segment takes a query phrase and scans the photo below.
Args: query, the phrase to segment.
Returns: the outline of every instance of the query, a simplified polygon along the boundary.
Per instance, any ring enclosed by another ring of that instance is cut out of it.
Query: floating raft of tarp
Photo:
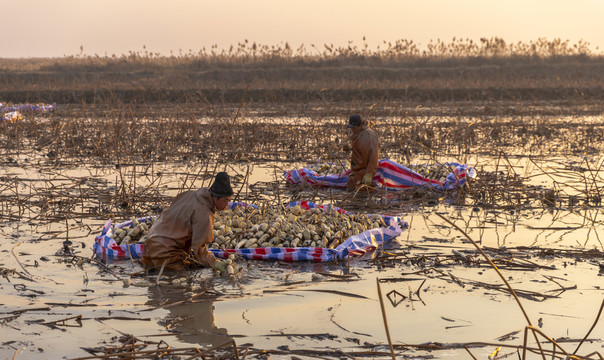
[[[381,216],[388,227],[371,229],[351,236],[334,249],[317,247],[275,247],[228,249],[210,249],[216,257],[225,258],[230,254],[237,254],[249,260],[315,261],[320,262],[328,262],[346,258],[350,256],[357,256],[373,250],[399,236],[403,229],[407,228],[407,223],[399,218],[385,215],[372,215]],[[97,257],[106,260],[141,259],[144,244],[137,243],[126,245],[118,245],[113,238],[111,219],[103,227],[101,234],[95,237],[93,251]],[[286,207],[293,207],[299,205],[302,209],[307,210],[314,208],[319,208],[325,212],[335,210],[344,213],[348,211],[335,207],[320,205],[306,201],[290,202]],[[132,220],[117,224],[117,228],[127,228],[132,227]],[[242,203],[228,203],[231,209],[237,206],[256,206]],[[150,222],[152,217],[137,218],[139,222]]]
[[[56,104],[18,104],[8,105],[0,102],[0,118],[1,120],[14,122],[23,119],[22,112],[31,112],[48,113],[54,111]]]
[[[378,188],[393,190],[401,190],[413,187],[430,187],[439,190],[450,190],[464,185],[467,181],[476,177],[475,169],[469,166],[456,163],[447,163],[442,165],[449,167],[451,170],[443,181],[438,180],[425,177],[417,172],[395,162],[391,160],[385,159],[379,161],[377,171],[373,179],[373,185]],[[303,169],[284,171],[284,178],[291,184],[298,185],[307,184],[312,186],[342,188],[346,188],[349,177],[350,170],[346,170],[339,174],[334,174],[320,175],[310,168],[301,168]]]

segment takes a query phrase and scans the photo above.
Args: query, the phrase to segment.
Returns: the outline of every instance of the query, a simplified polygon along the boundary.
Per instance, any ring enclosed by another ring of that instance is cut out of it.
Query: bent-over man
[[[165,263],[165,269],[174,270],[185,270],[192,259],[204,266],[215,268],[222,264],[208,249],[208,245],[214,241],[213,233],[214,213],[225,209],[232,197],[233,193],[228,174],[225,172],[221,172],[216,175],[212,187],[186,191],[176,196],[169,208],[163,211],[150,230],[144,245],[141,263],[148,267],[160,267]]]

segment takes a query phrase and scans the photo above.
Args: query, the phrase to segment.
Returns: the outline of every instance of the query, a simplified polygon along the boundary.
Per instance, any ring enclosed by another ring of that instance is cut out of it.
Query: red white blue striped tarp
[[[397,217],[382,215],[370,215],[374,216],[381,216],[388,227],[372,229],[352,236],[334,249],[314,247],[304,247],[288,248],[282,247],[231,249],[210,249],[216,257],[225,258],[230,254],[237,254],[249,260],[311,261],[322,262],[333,261],[355,255],[360,255],[373,250],[395,238],[401,234],[403,229],[409,227],[406,222]],[[142,255],[143,244],[118,245],[112,237],[111,219],[104,226],[100,235],[96,236],[93,250],[97,257],[107,260],[139,259]],[[306,210],[314,208],[319,208],[326,212],[334,210],[343,213],[348,212],[340,208],[321,205],[306,201],[290,202],[286,207],[293,207],[297,205]],[[132,220],[115,225],[120,228],[132,226]],[[228,207],[243,206],[257,206],[243,203],[230,203]],[[140,222],[150,221],[151,217],[136,219]]]
[[[113,239],[113,232],[112,221],[108,220],[103,227],[100,235],[96,236],[93,246],[93,253],[99,258],[108,260],[135,259],[140,259],[142,256],[142,250],[143,248],[141,244],[120,245]],[[128,228],[132,227],[132,220],[131,220],[115,225],[119,228]],[[151,221],[152,217],[151,216],[137,219],[138,221],[146,223]]]
[[[467,180],[475,178],[476,174],[474,168],[469,166],[456,163],[447,163],[443,165],[452,167],[453,169],[447,176],[444,182],[424,177],[418,173],[406,167],[388,159],[379,160],[377,171],[373,179],[373,184],[375,187],[389,190],[400,190],[418,186],[429,187],[439,190],[449,190],[458,187],[463,186]],[[314,186],[342,188],[346,188],[349,176],[349,170],[340,174],[319,175],[314,171],[308,168],[303,168],[298,170],[284,171],[284,177],[288,182],[295,185],[307,184]]]
[[[12,122],[15,122],[23,119],[22,112],[37,112],[46,113],[50,112],[54,110],[55,104],[50,105],[40,104],[33,104],[7,105],[0,102],[0,120]]]
[[[40,112],[45,113],[49,112],[54,111],[56,104],[29,104],[7,105],[0,102],[0,112],[10,112],[14,111],[29,112]]]

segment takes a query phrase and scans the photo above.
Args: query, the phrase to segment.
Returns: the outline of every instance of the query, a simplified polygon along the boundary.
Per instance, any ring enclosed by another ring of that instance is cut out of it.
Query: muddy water
[[[241,348],[311,350],[339,349],[351,353],[370,350],[383,352],[382,358],[390,357],[377,287],[379,277],[389,332],[394,344],[458,343],[479,342],[521,345],[524,328],[529,322],[551,338],[572,340],[560,344],[571,353],[593,324],[604,295],[604,277],[599,268],[604,259],[584,255],[588,249],[603,250],[600,207],[526,207],[521,210],[496,209],[448,204],[445,198],[439,205],[410,207],[389,203],[384,212],[400,216],[411,225],[386,252],[397,255],[394,261],[373,261],[371,257],[333,264],[244,261],[243,278],[235,284],[213,276],[209,270],[187,273],[188,287],[174,287],[169,280],[180,275],[165,274],[158,286],[155,277],[128,276],[141,270],[141,266],[130,261],[111,263],[107,269],[89,260],[78,264],[78,257],[63,256],[64,241],[69,237],[74,254],[90,258],[92,242],[105,220],[101,211],[104,193],[92,204],[73,204],[74,210],[89,213],[81,219],[55,219],[49,222],[34,221],[35,209],[24,209],[20,214],[26,220],[0,223],[0,268],[16,270],[22,277],[9,273],[0,279],[0,359],[52,359],[90,356],[86,348],[119,346],[118,338],[127,333],[147,341],[164,341],[172,347],[184,347],[218,345],[233,338]],[[120,187],[116,167],[73,167],[58,174],[44,169],[40,172],[30,159],[31,166],[5,166],[3,172],[12,178],[42,180],[33,186],[17,189],[22,197],[51,182],[54,186],[64,185],[77,198],[77,179],[92,178],[87,190]],[[569,165],[582,159],[547,159],[536,163],[525,158],[512,159],[503,167],[497,158],[448,159],[470,163],[483,170],[501,169],[530,175],[530,183],[546,188],[568,186],[560,191],[581,194],[580,180],[569,180]],[[240,194],[249,199],[290,201],[291,194],[280,177],[285,164],[227,167],[232,174],[249,175],[248,185]],[[529,295],[519,298],[529,320],[511,295],[500,289],[502,281],[489,265],[469,266],[451,257],[453,249],[478,259],[472,244],[459,232],[435,214],[447,216],[483,247],[497,249],[491,256],[500,259],[520,259],[531,268],[509,267],[500,262],[501,272],[515,289]],[[171,172],[158,187],[172,196],[181,188],[208,185],[208,179]],[[427,351],[420,348],[396,349],[399,356],[432,356],[436,358],[470,358],[462,348]],[[602,319],[578,354],[604,351]],[[475,357],[486,358],[497,346],[492,345],[471,349]],[[136,177],[137,186],[142,188],[154,182],[153,175]],[[197,173],[178,164],[159,169],[169,174],[175,167],[188,174]],[[277,189],[262,185],[276,181],[282,185]],[[128,167],[121,171],[130,184]],[[554,251],[545,252],[527,247],[549,248]],[[274,355],[270,358],[288,358],[292,355]],[[6,184],[3,195],[13,191]],[[502,341],[501,336],[518,331]],[[432,261],[438,253],[442,262]],[[190,298],[206,290],[206,295]],[[100,213],[89,214],[93,207]],[[323,196],[308,192],[314,198]]]

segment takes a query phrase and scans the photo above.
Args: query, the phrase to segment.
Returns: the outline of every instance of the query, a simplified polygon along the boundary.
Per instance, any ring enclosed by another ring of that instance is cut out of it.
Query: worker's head
[[[221,172],[216,175],[214,182],[210,188],[210,192],[212,196],[215,208],[220,211],[226,209],[226,208],[231,200],[234,193],[230,183],[229,175],[225,172]]]
[[[362,128],[367,122],[362,119],[361,115],[357,114],[355,114],[351,116],[350,115],[348,123],[347,128],[349,128],[355,133],[361,130]]]

